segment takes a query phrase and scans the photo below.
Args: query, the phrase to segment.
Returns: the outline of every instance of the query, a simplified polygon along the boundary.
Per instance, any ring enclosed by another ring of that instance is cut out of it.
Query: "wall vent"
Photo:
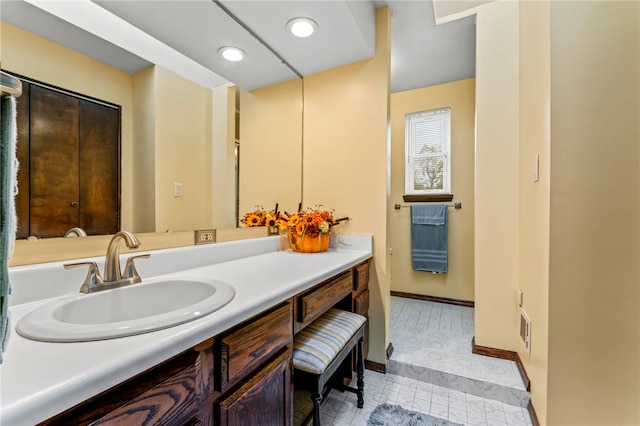
[[[525,348],[529,357],[531,357],[531,322],[523,309],[519,307],[519,334],[521,341]]]

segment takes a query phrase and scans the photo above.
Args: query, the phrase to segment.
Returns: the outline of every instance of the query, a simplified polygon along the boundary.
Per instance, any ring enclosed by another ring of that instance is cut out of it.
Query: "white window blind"
[[[405,194],[450,194],[450,122],[451,108],[442,108],[442,109],[406,114],[406,143]]]

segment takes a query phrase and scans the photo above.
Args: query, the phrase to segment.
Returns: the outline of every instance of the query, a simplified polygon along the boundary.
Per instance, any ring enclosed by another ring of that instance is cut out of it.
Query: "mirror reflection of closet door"
[[[79,155],[79,121],[80,111],[79,100],[57,92],[36,86],[31,87],[30,133],[31,137],[30,150],[30,235],[41,237],[51,237],[64,235],[65,231],[79,224]]]
[[[119,178],[120,114],[118,109],[104,105],[30,83],[28,117],[18,115],[18,156],[21,162],[19,180],[20,193],[17,200],[19,239],[31,235],[39,237],[60,237],[73,227],[82,227],[89,235],[116,233],[119,229]],[[28,197],[28,209],[23,208],[24,197]],[[28,184],[22,185],[28,178]]]

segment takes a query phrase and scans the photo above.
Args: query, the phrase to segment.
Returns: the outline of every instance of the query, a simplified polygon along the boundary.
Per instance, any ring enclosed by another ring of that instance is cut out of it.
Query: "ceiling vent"
[[[519,333],[520,339],[530,359],[531,355],[531,322],[523,309],[519,308],[518,312],[519,314]]]

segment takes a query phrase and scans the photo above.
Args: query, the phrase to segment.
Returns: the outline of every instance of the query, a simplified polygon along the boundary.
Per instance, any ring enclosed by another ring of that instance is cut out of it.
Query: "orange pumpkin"
[[[296,252],[309,253],[313,253],[327,251],[329,244],[329,233],[321,233],[315,237],[311,237],[305,234],[306,235],[299,236],[289,232],[288,235],[291,249]]]

